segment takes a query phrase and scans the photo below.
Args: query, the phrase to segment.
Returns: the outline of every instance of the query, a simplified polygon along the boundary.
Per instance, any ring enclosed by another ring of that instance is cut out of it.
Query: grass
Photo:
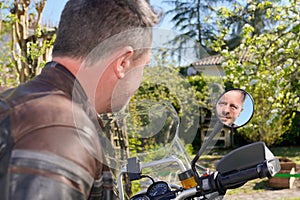
[[[300,165],[300,146],[298,147],[278,147],[270,148],[270,149],[275,156],[279,158],[287,158],[291,160],[297,164],[298,165]],[[214,166],[218,160],[228,153],[234,149],[214,149],[207,155],[201,156],[200,164],[212,169],[214,169]]]
[[[300,165],[300,147],[276,147],[274,148],[270,148],[274,155],[278,157],[284,157],[288,158],[294,162],[298,165]]]
[[[266,178],[262,179],[258,179],[250,181],[245,184],[241,187],[236,189],[232,189],[227,191],[227,195],[237,194],[242,193],[251,193],[264,191],[268,189],[268,180],[269,179]],[[300,146],[298,147],[280,147],[270,148],[270,149],[276,157],[281,158],[287,158],[291,160],[297,164],[298,165],[298,169],[297,170],[299,174],[300,162]],[[200,161],[198,162],[202,165],[213,170],[215,170],[215,165],[219,159],[220,159],[225,155],[233,149],[215,149],[211,151],[209,155],[202,156]],[[300,198],[292,198],[288,200],[300,200]]]

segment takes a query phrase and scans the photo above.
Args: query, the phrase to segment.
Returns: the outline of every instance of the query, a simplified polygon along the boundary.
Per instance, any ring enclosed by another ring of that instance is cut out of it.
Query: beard
[[[128,105],[132,96],[134,95],[138,88],[141,82],[142,76],[142,72],[143,68],[141,67],[136,67],[130,71],[121,79],[119,81],[116,85],[113,92],[111,102],[111,108],[112,112],[119,112],[125,109],[127,105]]]
[[[121,112],[125,110],[130,101],[131,97],[131,95],[127,94],[128,95],[124,94],[126,95],[118,95],[118,97],[113,98],[111,101],[111,111],[112,113]]]
[[[123,110],[124,110],[129,103],[136,90],[135,88],[134,90],[131,84],[132,83],[129,79],[125,78],[123,80],[122,78],[116,86],[113,92],[110,105],[111,105],[111,110],[113,113],[122,111]]]

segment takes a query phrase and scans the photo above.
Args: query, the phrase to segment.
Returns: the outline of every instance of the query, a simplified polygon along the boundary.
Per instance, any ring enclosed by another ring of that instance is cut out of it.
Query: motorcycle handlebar
[[[221,174],[217,172],[214,173],[208,176],[208,180],[202,179],[202,192],[205,194],[212,192],[217,191],[221,194],[225,194],[227,189],[233,189],[241,186],[248,181],[251,180],[258,178],[271,177],[272,175],[272,167],[267,164],[269,163],[265,162],[263,163],[258,165],[254,167],[246,169],[240,171],[232,172],[228,174]]]
[[[217,176],[217,183],[219,189],[220,187],[222,191],[229,189],[232,189],[241,186],[241,184],[243,184],[248,181],[251,180],[258,178],[270,177],[271,176],[267,163],[262,163],[264,164],[260,164],[255,167],[248,169],[243,170],[233,173],[226,175],[221,175]]]
[[[183,199],[187,197],[194,196],[200,196],[198,195],[204,196],[216,192],[220,195],[224,195],[228,189],[233,189],[241,186],[248,181],[253,179],[260,178],[270,177],[274,175],[274,166],[266,161],[265,162],[254,167],[233,172],[226,174],[220,174],[219,172],[215,172],[207,176],[200,177],[200,183],[198,183],[197,191],[193,188],[186,190],[177,196],[175,200]],[[279,169],[275,169],[276,172]]]

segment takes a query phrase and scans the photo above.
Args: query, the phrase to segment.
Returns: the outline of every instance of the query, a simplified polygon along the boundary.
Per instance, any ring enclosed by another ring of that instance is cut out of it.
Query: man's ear
[[[116,61],[114,67],[114,71],[117,77],[120,79],[124,77],[127,70],[130,67],[133,55],[134,54],[133,49],[133,48],[129,46],[121,49],[119,55],[115,61]]]
[[[240,112],[238,116],[239,117],[241,113],[244,109],[244,107],[242,107]]]

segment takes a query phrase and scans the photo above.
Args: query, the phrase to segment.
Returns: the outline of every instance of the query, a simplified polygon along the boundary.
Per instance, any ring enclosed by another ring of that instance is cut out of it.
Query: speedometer
[[[167,183],[162,181],[157,181],[159,182],[156,182],[149,187],[147,192],[150,197],[154,197],[168,193],[170,190],[170,189]]]
[[[136,195],[130,198],[130,200],[150,200],[150,199],[147,195],[143,194],[138,194],[140,195]]]

